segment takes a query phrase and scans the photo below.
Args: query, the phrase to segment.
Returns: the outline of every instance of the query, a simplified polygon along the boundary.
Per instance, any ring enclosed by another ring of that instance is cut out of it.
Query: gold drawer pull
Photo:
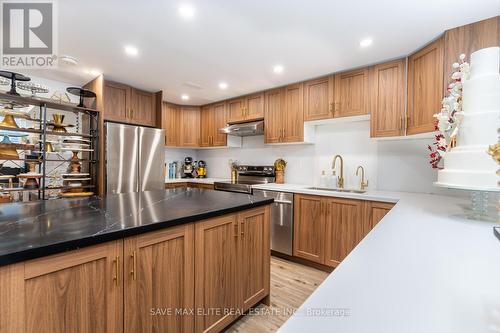
[[[131,255],[132,261],[132,269],[130,273],[132,276],[134,281],[137,277],[137,264],[136,251],[133,251]]]

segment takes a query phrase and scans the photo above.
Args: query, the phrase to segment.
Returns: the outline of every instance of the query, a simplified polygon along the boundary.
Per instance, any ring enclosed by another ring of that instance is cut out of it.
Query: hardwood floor
[[[328,275],[328,273],[309,267],[275,257],[271,257],[271,306],[267,306],[262,304],[255,308],[250,310],[249,314],[241,318],[231,326],[226,329],[225,333],[237,333],[276,332],[279,328],[305,300],[319,285]]]

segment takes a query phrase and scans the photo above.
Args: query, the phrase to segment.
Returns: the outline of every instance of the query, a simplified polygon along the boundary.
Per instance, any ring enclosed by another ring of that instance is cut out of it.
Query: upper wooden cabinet
[[[179,142],[179,146],[184,147],[198,147],[200,140],[200,107],[187,107],[181,106],[179,113],[180,128],[179,135],[180,139]]]
[[[368,114],[370,113],[369,106],[369,72],[367,68],[340,73],[335,75],[334,94],[334,116],[337,117],[354,116]]]
[[[435,128],[433,115],[441,110],[441,101],[443,97],[443,38],[440,38],[417,52],[409,56],[408,61],[408,94],[407,117],[407,134],[414,134],[434,131]]]
[[[264,93],[258,93],[250,95],[227,101],[227,108],[228,116],[227,123],[235,123],[244,121],[248,121],[260,119],[264,118]]]
[[[179,129],[180,121],[180,108],[179,106],[163,102],[162,105],[162,127],[165,131],[165,145],[174,147],[180,145],[180,127]]]
[[[124,332],[181,332],[188,333],[194,331],[194,315],[188,314],[194,307],[194,224],[186,224],[137,236],[126,238],[124,244]],[[173,312],[162,315],[151,315],[151,309],[181,309],[185,311],[182,316]]]
[[[452,29],[446,31],[444,37],[444,86],[445,90],[449,82],[451,74],[453,71],[452,64],[457,62],[460,54],[465,54],[469,63],[471,53],[480,49],[488,47],[500,46],[500,16],[496,16],[488,19],[477,22]]]
[[[334,116],[333,110],[334,96],[334,76],[326,77],[305,82],[304,85],[304,121],[326,119]]]
[[[405,116],[406,58],[398,60],[376,65],[370,69],[371,115],[371,137],[384,137],[404,135],[405,130],[404,126]]]
[[[106,120],[155,127],[157,120],[157,110],[161,107],[156,102],[156,94],[139,90],[123,84],[109,81],[104,81],[103,90],[104,118]]]
[[[227,135],[220,133],[219,129],[225,126],[227,117],[226,112],[226,107],[225,103],[219,103],[215,104],[209,105],[201,107],[200,141],[200,147],[226,146],[226,141]]]
[[[108,81],[104,81],[103,91],[104,117],[106,120],[117,121],[127,121],[129,115],[130,105],[130,87],[122,84]]]
[[[156,112],[155,99],[155,95],[156,94],[132,88],[131,89],[131,96],[130,121],[135,124],[140,124],[153,127],[156,126],[156,118],[157,120]]]
[[[84,333],[103,332],[123,332],[123,275],[121,270],[122,264],[122,241],[119,240],[84,248],[66,253],[62,253],[12,265],[0,267],[0,309],[2,309],[0,328],[0,332],[80,332]]]
[[[303,84],[299,83],[266,92],[265,97],[265,143],[298,142],[303,141],[304,132],[303,99]]]

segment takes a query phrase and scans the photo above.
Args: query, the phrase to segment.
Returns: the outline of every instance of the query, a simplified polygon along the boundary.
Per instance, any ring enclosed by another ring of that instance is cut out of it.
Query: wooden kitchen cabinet
[[[360,200],[297,194],[294,195],[294,229],[293,256],[331,267],[336,267],[358,244],[393,206],[393,204]]]
[[[130,108],[130,87],[122,84],[109,81],[104,81],[103,91],[104,116],[105,120],[115,121],[122,122],[127,122],[128,117]]]
[[[498,46],[500,45],[500,16],[496,16],[488,19],[451,29],[446,31],[444,37],[444,86],[445,92],[450,80],[450,77],[453,71],[452,64],[458,61],[460,54],[465,54],[468,62],[470,63],[470,57],[471,53],[483,48]]]
[[[359,200],[355,200],[334,198],[324,198],[325,230],[325,255],[323,264],[333,267],[335,267],[349,254],[364,236],[360,238],[363,228],[363,202]]]
[[[371,137],[379,137],[400,136],[405,134],[404,121],[405,123],[405,99],[406,91],[405,87],[406,77],[406,59],[402,59],[376,65],[371,68],[370,81],[371,103]]]
[[[134,124],[139,124],[141,125],[155,127],[156,125],[156,113],[155,98],[155,94],[153,93],[131,88],[131,102],[130,117],[129,121]]]
[[[374,227],[385,216],[394,206],[395,205],[391,203],[379,202],[367,202],[368,212],[368,214],[366,218],[368,221],[370,229]]]
[[[200,139],[200,107],[184,107],[184,106],[180,108],[179,115],[180,123],[179,140],[179,146],[184,147],[198,147]]]
[[[340,117],[364,115],[370,113],[369,106],[369,72],[367,68],[366,68],[340,73],[335,75],[334,92],[334,117]]]
[[[226,107],[225,103],[219,103],[215,104],[209,105],[201,107],[200,141],[200,147],[226,146],[227,135],[220,133],[219,130],[225,126],[227,117],[226,114]]]
[[[217,332],[221,330],[237,317],[233,312],[211,312],[210,309],[237,309],[239,305],[239,293],[237,288],[240,284],[237,278],[239,227],[238,218],[234,214],[198,222],[195,226],[195,309],[206,309],[207,313],[203,316],[196,316],[195,323],[195,332]]]
[[[106,120],[139,125],[155,127],[157,118],[157,108],[156,104],[155,93],[148,92],[136,89],[127,85],[110,81],[104,81],[103,90],[104,120]]]
[[[270,291],[270,235],[269,216],[270,212],[268,207],[262,208],[263,207],[245,211],[237,215],[240,230],[238,256],[238,276],[237,280],[240,287],[239,302],[239,306],[245,311],[268,295]]]
[[[194,307],[194,224],[186,224],[148,233],[142,235],[126,238],[124,244],[124,332],[194,332],[194,315],[189,313]],[[151,315],[151,311],[163,309],[171,309],[171,313]],[[175,313],[176,309],[182,313]]]
[[[303,83],[298,83],[282,88],[276,89],[266,92],[265,97],[265,143],[298,142],[303,141],[304,137],[303,99]]]
[[[0,332],[7,332],[108,332],[123,332],[123,277],[121,269],[123,261],[122,254],[123,249],[121,240],[97,245],[65,253],[58,254],[0,268]]]
[[[268,297],[270,285],[270,271],[269,206],[264,206],[235,214],[206,220],[195,224],[195,308],[204,312],[203,316],[195,316],[195,332],[218,332],[238,317],[240,313]],[[220,309],[223,311],[215,312],[210,309]],[[224,309],[229,310],[225,314]]]
[[[262,93],[258,93],[234,99],[227,101],[228,117],[227,123],[235,123],[239,122],[256,120],[264,118],[264,93],[260,92]]]
[[[407,134],[415,134],[434,131],[435,127],[434,123],[435,119],[433,115],[441,110],[441,101],[443,97],[443,37],[435,41],[408,57],[408,89],[407,122]]]
[[[318,120],[332,118],[334,115],[333,111],[334,95],[334,75],[326,77],[308,81],[304,83],[304,121]]]
[[[162,105],[162,127],[165,131],[165,145],[173,147],[179,146],[180,142],[180,108],[179,106],[163,102]]]
[[[294,228],[293,255],[308,260],[319,263],[323,263],[325,255],[324,247],[325,237],[325,225],[324,202],[321,196],[300,195],[296,194],[294,197]]]

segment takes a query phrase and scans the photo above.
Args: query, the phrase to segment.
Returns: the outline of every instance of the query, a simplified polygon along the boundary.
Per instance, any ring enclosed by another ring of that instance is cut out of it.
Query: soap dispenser
[[[326,187],[328,186],[327,181],[328,181],[328,177],[326,176],[326,172],[323,170],[321,174],[320,181],[320,187]]]

